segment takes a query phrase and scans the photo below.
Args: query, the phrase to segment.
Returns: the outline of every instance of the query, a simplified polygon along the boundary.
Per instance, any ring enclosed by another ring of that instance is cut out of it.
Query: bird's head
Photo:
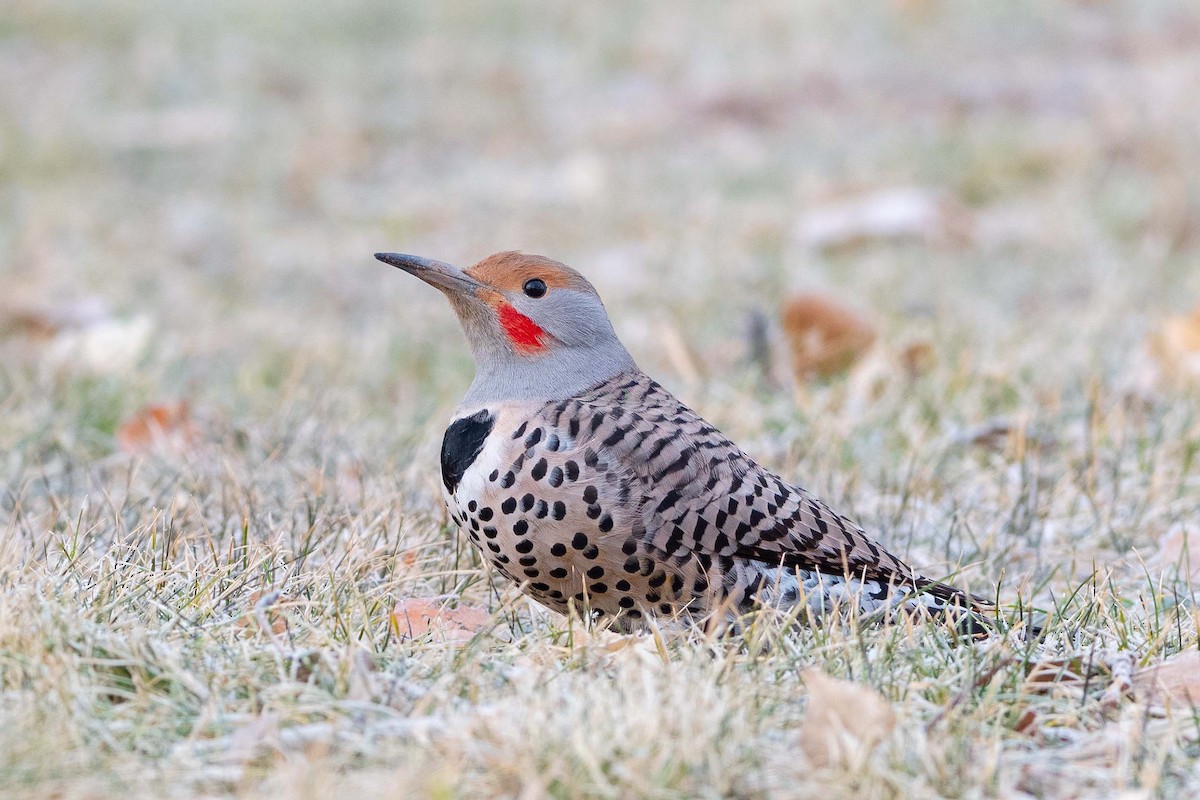
[[[616,334],[595,288],[578,271],[545,257],[511,251],[493,254],[465,270],[428,258],[396,253],[377,253],[376,258],[415,276],[446,294],[459,318],[476,363],[477,374],[468,398],[481,399],[561,399],[636,367]]]

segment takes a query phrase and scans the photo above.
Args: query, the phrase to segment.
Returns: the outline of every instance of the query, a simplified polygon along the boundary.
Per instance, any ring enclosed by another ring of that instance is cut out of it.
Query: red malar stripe
[[[506,303],[500,303],[498,310],[499,320],[507,335],[518,350],[541,350],[544,346],[541,339],[545,331],[532,320],[519,312],[512,306]]]

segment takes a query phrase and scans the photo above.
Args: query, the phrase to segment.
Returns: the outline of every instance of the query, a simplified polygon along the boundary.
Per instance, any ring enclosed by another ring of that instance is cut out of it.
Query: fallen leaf
[[[281,635],[287,632],[288,623],[280,608],[281,602],[287,598],[278,590],[256,590],[247,597],[246,603],[247,613],[240,620],[241,626],[249,628],[257,628],[265,632]]]
[[[800,222],[796,236],[802,245],[819,249],[845,248],[875,241],[915,240],[929,243],[963,241],[972,238],[972,220],[966,209],[942,192],[920,187],[903,187],[877,191],[813,209]]]
[[[198,431],[192,420],[189,403],[185,400],[172,403],[150,405],[142,408],[119,426],[116,436],[118,445],[125,453],[136,454],[165,450],[179,452],[186,450],[195,445],[199,438]]]
[[[1188,650],[1169,657],[1157,665],[1136,670],[1131,678],[1134,695],[1139,701],[1155,706],[1191,709],[1200,706],[1200,651]]]
[[[833,678],[815,669],[803,671],[802,677],[808,690],[809,704],[800,729],[800,745],[811,762],[817,766],[853,766],[869,753],[894,729],[896,722],[894,709],[884,698],[872,689],[853,683]]]
[[[1026,708],[1022,713],[1013,727],[1013,731],[1019,733],[1028,733],[1032,735],[1036,732],[1035,726],[1037,721],[1037,714],[1031,709]]]
[[[831,300],[816,295],[802,294],[793,297],[786,302],[781,312],[781,321],[789,346],[792,368],[797,379],[803,381],[815,375],[826,377],[847,369],[869,349],[877,336],[873,327],[853,312]]]
[[[1159,538],[1156,551],[1150,561],[1155,565],[1164,569],[1178,568],[1180,575],[1200,579],[1200,527],[1186,522],[1180,522],[1173,525]]]
[[[442,603],[421,598],[409,598],[398,603],[391,612],[392,623],[398,635],[405,639],[418,639],[430,633],[434,639],[450,643],[463,643],[471,640],[481,631],[491,625],[491,615],[487,610],[477,606],[461,605],[451,608]]]
[[[1147,348],[1166,379],[1176,382],[1192,382],[1200,380],[1200,304],[1191,314],[1170,317],[1163,324],[1159,330],[1151,334],[1147,342]]]

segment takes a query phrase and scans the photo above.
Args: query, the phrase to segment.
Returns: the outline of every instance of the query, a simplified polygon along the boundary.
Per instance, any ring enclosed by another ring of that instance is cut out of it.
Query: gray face
[[[376,254],[379,259],[411,273],[445,293],[460,320],[476,364],[476,376],[462,404],[463,409],[507,401],[544,401],[569,398],[622,372],[634,371],[638,368],[615,334],[603,305],[593,287],[576,271],[548,259],[516,253],[499,253],[464,271],[442,262],[399,254]]]
[[[617,339],[602,302],[594,290],[584,291],[568,288],[549,289],[544,297],[532,298],[523,293],[505,293],[509,303],[520,313],[533,321],[553,338],[550,347],[582,348],[590,349],[607,341]]]

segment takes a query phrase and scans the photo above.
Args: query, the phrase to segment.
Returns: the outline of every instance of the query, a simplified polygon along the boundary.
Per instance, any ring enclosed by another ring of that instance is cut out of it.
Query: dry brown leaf
[[[183,451],[195,445],[199,438],[198,430],[192,420],[190,406],[186,400],[176,402],[150,405],[142,408],[119,427],[116,436],[118,446],[126,453],[137,454],[155,450]]]
[[[806,380],[814,375],[826,377],[847,369],[869,349],[876,337],[874,328],[856,314],[831,300],[815,295],[801,294],[793,297],[786,302],[781,311],[781,323],[788,342],[793,372],[798,380]]]
[[[281,635],[287,632],[288,623],[281,609],[281,604],[286,598],[279,590],[255,590],[247,597],[246,604],[248,613],[240,619],[239,623],[244,627],[251,628],[257,627],[265,632]]]
[[[1200,651],[1188,650],[1169,657],[1159,664],[1135,670],[1132,680],[1133,693],[1138,700],[1151,705],[1184,709],[1200,707]]]
[[[1200,304],[1191,314],[1170,317],[1163,324],[1161,328],[1150,336],[1147,343],[1149,351],[1166,378],[1178,382],[1200,381]]]
[[[1022,713],[1013,727],[1013,731],[1019,733],[1026,733],[1033,735],[1036,731],[1037,715],[1032,709],[1026,708]]]
[[[419,598],[410,598],[397,603],[391,614],[393,624],[398,635],[406,639],[415,639],[430,633],[435,640],[457,643],[468,642],[491,624],[491,615],[487,610],[476,606],[460,605],[451,609],[440,602]]]
[[[1184,522],[1173,524],[1159,539],[1157,549],[1150,562],[1160,568],[1167,569],[1178,568],[1182,576],[1188,576],[1200,580],[1200,527]]]
[[[852,766],[871,752],[895,728],[896,720],[893,708],[882,696],[868,687],[833,678],[815,669],[807,669],[802,676],[809,694],[809,705],[800,730],[800,745],[811,762],[817,766]]]

